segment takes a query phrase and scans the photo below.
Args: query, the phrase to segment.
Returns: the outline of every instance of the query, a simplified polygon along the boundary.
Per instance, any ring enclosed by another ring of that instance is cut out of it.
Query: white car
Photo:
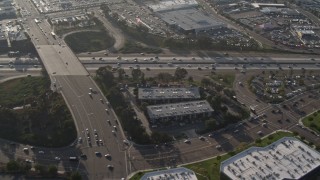
[[[190,143],[190,140],[187,139],[183,142],[186,143]]]
[[[60,161],[62,159],[59,157],[55,157],[56,162],[57,161]]]
[[[44,154],[44,151],[38,151],[39,154]]]
[[[112,156],[109,154],[105,154],[106,159],[107,158],[110,158]]]

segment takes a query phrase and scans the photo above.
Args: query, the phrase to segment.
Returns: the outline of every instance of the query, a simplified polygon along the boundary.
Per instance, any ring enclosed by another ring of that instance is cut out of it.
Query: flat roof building
[[[280,4],[266,3],[251,3],[251,5],[255,8],[270,7],[285,7],[285,4]]]
[[[206,100],[202,100],[198,101],[193,101],[180,103],[176,103],[159,105],[147,106],[147,111],[150,121],[153,123],[160,121],[173,121],[177,120],[177,121],[181,120],[183,121],[189,119],[199,118],[206,117],[210,117],[214,111],[210,105]]]
[[[170,11],[168,11],[156,13],[167,25],[173,28],[175,28],[179,31],[183,33],[189,33],[198,34],[198,32],[211,30],[223,27],[226,25],[215,18],[198,10],[194,8],[190,8],[188,9],[182,9]]]
[[[182,167],[180,167],[178,168],[169,169],[167,170],[155,171],[144,174],[141,178],[141,180],[169,180],[167,179],[174,180],[197,180],[197,178],[195,174],[192,170]]]
[[[305,144],[297,139],[292,137],[285,137],[265,147],[252,147],[222,162],[219,170],[231,179],[300,179],[304,178],[310,174],[319,170],[320,166],[320,153]]]
[[[148,7],[154,12],[172,11],[173,10],[189,8],[196,7],[198,6],[198,2],[195,0],[167,0],[163,1],[158,2],[160,3],[154,4],[149,4]]]
[[[199,87],[181,88],[159,88],[155,87],[153,88],[139,88],[138,91],[138,98],[140,101],[144,101],[158,103],[163,103],[176,102],[184,100],[193,100],[200,99]]]

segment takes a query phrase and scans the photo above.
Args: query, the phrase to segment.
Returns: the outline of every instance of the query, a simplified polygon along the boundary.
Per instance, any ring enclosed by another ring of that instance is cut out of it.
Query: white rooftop
[[[160,3],[154,4],[149,4],[148,7],[150,8],[155,12],[157,12],[169,10],[173,10],[177,9],[188,8],[198,6],[198,4],[196,0],[167,0],[163,1],[158,2]]]
[[[166,170],[150,172],[151,173],[147,173],[140,179],[143,180],[197,180],[197,178],[195,174],[192,170],[182,167],[180,167],[178,168],[170,169]]]
[[[285,137],[265,147],[252,147],[222,162],[220,167],[220,171],[227,175],[227,176],[232,179],[297,179],[301,178],[313,170],[320,166],[320,153],[293,137]]]
[[[265,3],[251,3],[252,6],[256,8],[260,8],[261,6],[272,7],[285,7],[285,4],[279,4]]]
[[[206,100],[201,100],[199,101],[192,101],[179,103],[175,103],[159,105],[147,106],[147,110],[148,114],[151,119],[156,118],[162,118],[176,116],[180,116],[194,114],[208,113],[212,113],[214,111],[210,105]]]
[[[138,91],[138,98],[142,100],[149,100],[154,99],[152,100],[169,99],[200,99],[199,87],[181,88],[160,88],[154,87],[152,88],[139,88]]]

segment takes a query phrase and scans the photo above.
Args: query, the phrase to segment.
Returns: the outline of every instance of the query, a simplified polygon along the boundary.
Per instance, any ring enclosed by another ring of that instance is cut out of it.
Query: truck
[[[56,35],[52,30],[51,34],[54,39],[56,38]]]
[[[252,106],[250,106],[250,111],[254,113],[256,113],[256,111],[254,107]]]

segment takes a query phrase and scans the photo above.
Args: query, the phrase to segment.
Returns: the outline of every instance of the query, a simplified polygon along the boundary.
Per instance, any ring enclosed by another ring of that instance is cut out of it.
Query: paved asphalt
[[[71,167],[79,169],[88,179],[120,179],[127,176],[128,172],[126,166],[126,155],[125,151],[127,147],[123,144],[124,136],[121,127],[115,122],[116,117],[111,107],[107,107],[106,101],[101,92],[96,85],[80,62],[70,49],[63,41],[53,37],[50,35],[51,31],[50,25],[44,20],[40,24],[35,24],[34,18],[40,15],[34,14],[28,20],[29,34],[31,34],[32,40],[35,45],[39,55],[53,83],[53,89],[61,92],[73,116],[77,128],[78,136],[82,138],[82,142],[75,153],[69,156],[78,156],[83,153],[88,157],[72,164]],[[24,5],[30,11],[35,11],[29,5],[30,1],[23,1]],[[62,167],[66,162],[66,166],[70,166],[70,162],[62,161]],[[106,158],[105,154],[110,154],[110,157]],[[43,157],[39,159],[39,161],[46,159]],[[63,159],[65,160],[68,158],[64,156]],[[110,120],[110,125],[106,120]],[[89,137],[91,142],[89,144]]]
[[[38,50],[44,64],[56,85],[57,90],[61,91],[73,115],[78,132],[78,136],[82,138],[82,143],[68,147],[54,149],[37,147],[36,151],[31,151],[27,154],[23,152],[23,148],[30,146],[19,144],[12,146],[9,142],[4,140],[0,142],[1,153],[0,160],[5,162],[9,159],[16,158],[30,159],[37,162],[43,162],[48,164],[57,163],[60,170],[78,169],[89,179],[119,179],[126,176],[130,173],[138,170],[168,166],[175,166],[179,164],[189,163],[227,152],[233,150],[242,142],[251,142],[261,136],[256,133],[261,130],[264,135],[271,133],[279,129],[290,130],[294,130],[298,132],[314,143],[319,143],[319,137],[313,134],[308,130],[297,125],[298,121],[301,116],[291,109],[287,110],[282,109],[283,113],[275,114],[270,111],[275,107],[255,100],[255,96],[247,89],[247,85],[238,88],[235,82],[236,92],[240,102],[243,102],[247,107],[255,106],[258,114],[267,114],[268,127],[262,127],[261,124],[262,119],[257,120],[237,126],[233,125],[225,129],[216,132],[212,138],[207,137],[204,141],[197,138],[191,139],[191,143],[187,144],[182,141],[168,146],[162,145],[158,148],[151,146],[146,146],[134,145],[127,148],[122,142],[124,138],[121,128],[115,122],[116,117],[111,108],[107,104],[100,91],[93,81],[75,57],[75,56],[69,53],[68,47],[62,47],[64,41],[44,35],[50,33],[48,26],[45,22],[40,23],[40,26],[34,23],[34,18],[40,16],[36,12],[28,20],[28,25],[31,33],[40,40],[33,39],[34,44],[40,47]],[[300,108],[304,110],[307,114],[320,107],[319,99],[308,99],[308,91],[295,98],[294,99],[306,98],[305,103],[300,103]],[[70,162],[67,157],[74,156],[78,156],[83,153],[87,155],[87,159],[82,159],[78,162]],[[23,1],[22,4],[33,13],[34,9],[28,1]],[[97,129],[98,139],[102,141],[103,145],[97,145],[95,141],[94,130]],[[246,76],[239,74],[236,80],[245,82]],[[87,128],[92,142],[92,146],[89,145],[87,135]],[[107,153],[111,154],[111,159],[107,159],[103,156]],[[114,165],[113,171],[107,168],[107,164]],[[75,66],[75,70],[69,70],[68,65]],[[61,162],[53,159],[57,156],[61,157]],[[90,88],[94,88],[91,97],[89,96]],[[278,123],[277,119],[283,119],[282,125]],[[216,148],[217,144],[222,146],[221,151]],[[116,125],[118,130],[112,133],[114,129],[113,125]],[[100,152],[102,157],[96,156],[95,152]],[[62,48],[64,48],[63,53],[58,53]],[[283,121],[289,117],[290,122]],[[290,104],[292,100],[284,102]],[[55,58],[46,57],[47,55],[55,57]],[[111,121],[111,125],[108,124],[107,120]],[[46,33],[42,32],[40,28],[41,27]],[[44,154],[38,152],[44,150]],[[56,44],[61,42],[61,46]],[[67,60],[69,64],[64,64]],[[237,129],[238,133],[233,132]],[[45,51],[54,51],[49,53]],[[76,69],[80,69],[79,73]],[[102,103],[99,99],[103,99]],[[104,109],[108,109],[109,113]]]

